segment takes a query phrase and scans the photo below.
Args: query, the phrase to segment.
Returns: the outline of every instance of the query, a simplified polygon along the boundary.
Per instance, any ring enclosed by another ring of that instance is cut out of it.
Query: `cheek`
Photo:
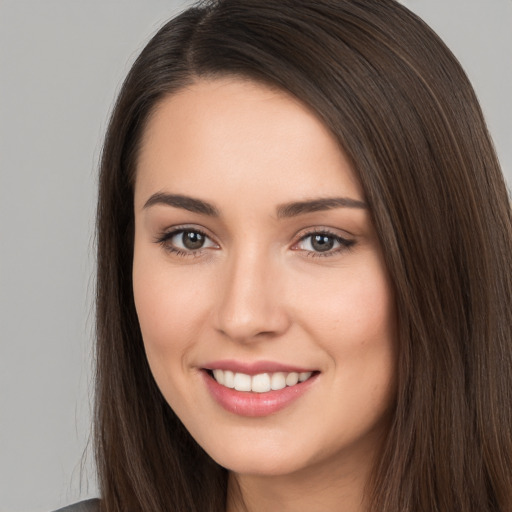
[[[315,296],[311,298],[304,322],[305,327],[329,357],[331,368],[335,370],[326,374],[332,376],[331,388],[342,390],[347,404],[347,410],[369,418],[369,422],[373,421],[389,407],[393,399],[396,382],[396,318],[393,293],[386,272],[378,259],[345,273],[338,283],[318,281],[315,287]]]
[[[388,347],[395,337],[395,321],[394,300],[389,281],[381,265],[374,265],[344,273],[340,280],[320,279],[313,283],[308,283],[308,288],[307,303],[301,308],[308,313],[304,318],[312,335],[315,331],[327,346],[332,354],[343,350],[363,350],[375,347]]]
[[[157,380],[160,373],[165,372],[165,368],[172,368],[184,361],[188,352],[199,338],[199,333],[202,323],[199,319],[209,310],[206,306],[207,297],[198,290],[193,284],[196,280],[188,279],[182,272],[180,278],[174,274],[168,262],[161,263],[162,257],[153,259],[151,255],[135,249],[133,268],[133,288],[135,304],[148,361]]]

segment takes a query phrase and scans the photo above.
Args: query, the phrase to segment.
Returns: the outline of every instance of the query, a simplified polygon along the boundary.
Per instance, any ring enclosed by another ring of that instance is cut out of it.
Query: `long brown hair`
[[[394,0],[217,0],[191,8],[163,26],[140,54],[122,87],[110,121],[101,162],[98,213],[96,451],[103,510],[109,512],[224,511],[227,475],[193,440],[160,394],[147,364],[133,301],[131,274],[133,247],[133,180],[141,135],[149,115],[164,97],[202,77],[234,75],[266,83],[289,92],[311,107],[339,140],[363,186],[395,290],[399,323],[398,390],[392,424],[368,489],[371,510],[382,512],[511,512],[512,502],[512,234],[509,198],[477,99],[462,69],[450,51],[423,22]]]

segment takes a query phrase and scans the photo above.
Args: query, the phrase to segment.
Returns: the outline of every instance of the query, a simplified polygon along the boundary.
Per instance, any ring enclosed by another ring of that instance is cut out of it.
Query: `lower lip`
[[[247,392],[241,392],[221,385],[203,369],[202,373],[207,387],[215,400],[226,410],[236,415],[250,417],[260,417],[269,415],[277,412],[287,407],[304,394],[316,380],[319,374],[315,374],[305,381],[292,386],[263,393]]]

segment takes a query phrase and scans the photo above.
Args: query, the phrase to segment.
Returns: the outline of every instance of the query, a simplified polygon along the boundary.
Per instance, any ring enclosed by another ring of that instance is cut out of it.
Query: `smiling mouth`
[[[281,390],[287,387],[292,387],[306,381],[319,372],[314,371],[302,372],[269,372],[250,375],[244,373],[227,370],[217,369],[212,370],[206,369],[207,373],[220,385],[230,389],[243,392],[264,393],[275,390]]]

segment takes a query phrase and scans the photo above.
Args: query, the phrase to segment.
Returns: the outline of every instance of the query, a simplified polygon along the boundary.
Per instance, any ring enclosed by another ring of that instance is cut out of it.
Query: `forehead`
[[[201,80],[167,97],[159,103],[148,122],[143,135],[136,176],[136,200],[155,192],[165,189],[197,196],[199,190],[227,197],[240,191],[250,189],[261,192],[261,183],[265,185],[266,197],[281,201],[312,196],[333,196],[333,190],[363,200],[362,191],[349,162],[335,138],[312,110],[286,92],[250,81],[232,78]]]

